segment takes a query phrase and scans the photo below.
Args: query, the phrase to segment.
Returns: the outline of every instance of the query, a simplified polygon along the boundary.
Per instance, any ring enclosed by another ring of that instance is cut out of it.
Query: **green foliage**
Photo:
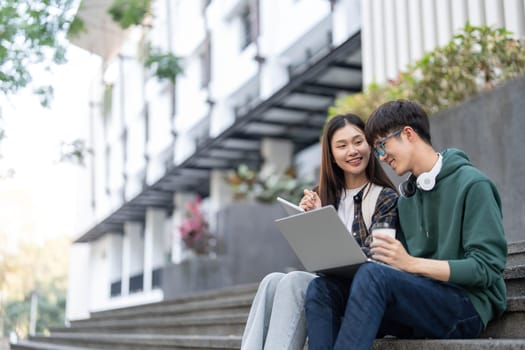
[[[501,28],[493,28],[485,26],[476,27],[467,23],[463,30],[458,34],[446,45],[426,54],[414,64],[407,67],[406,71],[400,74],[398,79],[383,85],[372,84],[362,93],[343,97],[335,101],[334,106],[329,109],[329,118],[337,114],[352,112],[366,119],[376,107],[387,101],[401,98],[418,100],[430,114],[453,106],[485,90],[490,89],[503,81],[513,78],[525,73],[525,48],[519,41],[512,38],[511,33]]]
[[[26,1],[12,0],[2,0],[0,4],[0,92],[7,95],[16,92],[30,84],[32,80],[30,70],[32,66],[41,65],[49,71],[53,64],[62,64],[66,62],[65,56],[66,48],[65,32],[69,23],[70,12],[73,0],[30,0]],[[41,94],[43,105],[48,106],[53,92],[47,88],[36,90],[51,92]]]
[[[336,100],[333,106],[330,107],[328,112],[329,118],[339,114],[353,113],[363,118],[367,118],[374,110],[374,109],[385,101],[409,97],[400,87],[399,82],[390,82],[390,85],[382,85],[374,83],[370,84],[364,92],[346,96]]]
[[[43,107],[49,108],[54,94],[54,88],[51,86],[40,86],[42,87],[35,88],[32,92],[40,98],[40,102]]]
[[[69,27],[68,34],[69,38],[76,38],[80,36],[83,33],[87,32],[84,21],[78,16],[75,16],[71,23]]]
[[[289,169],[285,174],[276,174],[261,178],[256,171],[244,164],[240,164],[236,172],[229,175],[228,180],[234,193],[235,198],[239,200],[248,198],[252,198],[261,202],[271,203],[279,196],[284,197],[293,202],[299,202],[303,195],[303,189],[312,187],[312,183],[301,181],[296,178],[294,169]]]
[[[62,142],[60,148],[60,162],[68,162],[77,165],[85,166],[85,160],[88,154],[91,154],[92,152],[87,146],[85,140],[77,139],[69,143],[67,142]]]
[[[119,24],[122,29],[126,29],[133,25],[140,25],[143,21],[146,16],[150,13],[151,9],[151,0],[114,0],[110,6],[107,11],[111,16],[114,21]]]
[[[463,101],[467,98],[492,88],[503,81],[525,73],[525,47],[518,41],[511,37],[511,33],[502,28],[495,29],[487,26],[476,27],[467,23],[462,32],[454,36],[452,40],[446,45],[426,54],[423,58],[410,67],[408,73],[415,78],[412,89],[412,97],[422,102],[428,112],[434,113]]]
[[[64,321],[68,263],[70,240],[66,237],[46,241],[45,246],[31,242],[20,242],[17,252],[8,251],[4,245],[0,245],[0,295],[4,298],[0,300],[0,316],[3,320],[5,335],[14,330],[20,337],[25,337],[29,329],[29,312],[31,292],[36,291],[39,296],[37,326],[37,332],[46,333],[51,327],[64,325]],[[5,241],[0,231],[0,243]]]
[[[52,283],[40,288],[37,293],[38,295],[36,333],[48,334],[50,328],[64,326],[65,320],[65,315],[66,293],[65,289],[59,289]],[[14,331],[20,336],[25,337],[29,331],[30,308],[31,300],[31,294],[28,294],[23,300],[10,300],[4,306],[4,320],[3,324],[4,328],[4,334],[9,334],[10,331]]]
[[[176,56],[170,52],[163,52],[159,49],[152,49],[150,48],[144,63],[144,67],[151,69],[156,77],[160,80],[167,80],[174,84],[177,76],[183,72],[182,67],[180,63],[180,58]]]

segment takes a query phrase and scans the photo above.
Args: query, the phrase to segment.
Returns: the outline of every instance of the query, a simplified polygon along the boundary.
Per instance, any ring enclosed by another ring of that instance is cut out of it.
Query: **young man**
[[[502,274],[506,263],[507,247],[503,228],[500,198],[496,188],[489,178],[474,167],[462,151],[450,149],[438,154],[431,145],[428,116],[418,104],[411,101],[400,100],[386,103],[379,107],[367,121],[366,134],[369,144],[373,145],[377,157],[386,163],[400,176],[410,171],[411,178],[400,186],[402,194],[398,202],[400,228],[396,239],[377,234],[370,248],[374,258],[392,266],[396,269],[373,263],[362,264],[352,281],[326,276],[313,279],[307,290],[305,306],[310,350],[329,349],[370,349],[376,336],[392,335],[402,338],[477,338],[490,320],[502,314],[506,306],[506,290]]]

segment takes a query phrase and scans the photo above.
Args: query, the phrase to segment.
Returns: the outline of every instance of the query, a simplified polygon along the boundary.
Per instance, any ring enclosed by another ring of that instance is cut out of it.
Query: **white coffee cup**
[[[373,240],[375,240],[375,234],[378,234],[377,233],[389,236],[395,239],[396,233],[396,229],[392,227],[391,226],[388,222],[380,222],[374,224],[371,229]]]

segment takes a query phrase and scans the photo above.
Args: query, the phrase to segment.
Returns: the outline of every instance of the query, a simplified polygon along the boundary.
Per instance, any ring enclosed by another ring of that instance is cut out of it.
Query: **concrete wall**
[[[454,108],[439,113],[431,117],[431,131],[433,145],[439,150],[452,147],[464,150],[469,156],[473,164],[487,174],[495,183],[500,192],[503,207],[504,225],[508,241],[513,242],[525,240],[525,156],[524,152],[525,148],[525,76],[474,98]]]
[[[256,282],[260,281],[266,274],[276,271],[286,272],[290,270],[304,269],[273,221],[286,215],[280,206],[249,202],[236,202],[226,206],[219,212],[218,225],[218,235],[220,243],[219,253],[217,257],[195,257],[177,264],[173,264],[166,267],[163,272],[163,290],[165,299],[170,299],[204,290],[209,290],[227,286]]]

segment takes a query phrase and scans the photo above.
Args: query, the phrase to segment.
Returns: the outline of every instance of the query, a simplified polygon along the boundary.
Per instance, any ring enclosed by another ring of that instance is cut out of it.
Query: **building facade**
[[[303,178],[315,178],[320,154],[318,141],[328,108],[338,96],[359,92],[369,84],[395,78],[400,70],[421,57],[423,53],[445,43],[468,21],[474,25],[487,24],[506,28],[521,37],[525,34],[525,0],[207,0],[153,0],[151,13],[141,25],[122,30],[106,15],[110,0],[83,0],[77,14],[86,24],[86,31],[72,43],[102,57],[100,68],[91,85],[90,116],[85,136],[92,151],[83,175],[82,196],[79,201],[80,221],[72,255],[66,317],[70,320],[86,318],[90,312],[163,300],[162,271],[167,264],[178,264],[186,259],[185,251],[176,231],[184,214],[185,204],[197,195],[204,198],[211,227],[216,226],[216,213],[232,201],[232,194],[224,175],[241,163],[256,167],[263,173],[282,173],[293,164]],[[144,48],[149,46],[180,57],[183,73],[177,76],[175,84],[158,78],[144,66]]]

